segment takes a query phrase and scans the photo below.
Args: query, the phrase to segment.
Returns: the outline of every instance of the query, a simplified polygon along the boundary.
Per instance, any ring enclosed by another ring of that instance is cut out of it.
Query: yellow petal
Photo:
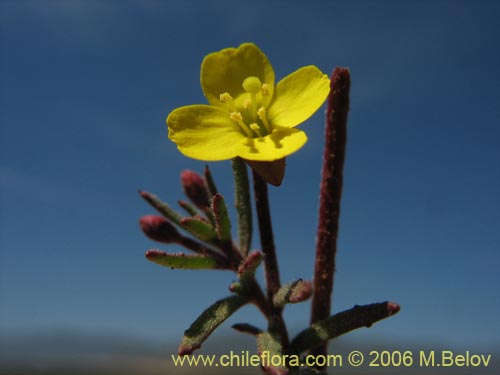
[[[307,66],[297,70],[280,81],[275,88],[275,97],[268,111],[268,119],[274,126],[293,127],[303,122],[315,113],[323,103],[328,95],[330,90],[330,79],[315,66]]]
[[[239,129],[237,124],[229,118],[229,113],[224,109],[206,105],[192,105],[178,108],[171,112],[167,119],[167,123],[169,131],[168,137],[176,144],[181,153],[191,158],[208,161],[213,161],[230,159],[236,157],[241,143],[245,138]]]
[[[236,98],[245,92],[242,85],[245,78],[252,76],[257,78],[268,86],[269,94],[263,104],[266,105],[272,97],[274,86],[274,71],[265,54],[255,45],[251,43],[245,43],[236,48],[228,48],[210,54],[205,57],[202,63],[201,70],[201,84],[203,92],[209,103],[213,105],[227,108],[227,104],[220,101],[220,95],[227,92],[234,98]]]
[[[299,150],[307,141],[307,136],[303,131],[292,128],[282,128],[274,131],[273,133],[261,138],[247,138],[241,142],[237,151],[238,155],[244,159],[256,161],[272,161],[283,158]]]

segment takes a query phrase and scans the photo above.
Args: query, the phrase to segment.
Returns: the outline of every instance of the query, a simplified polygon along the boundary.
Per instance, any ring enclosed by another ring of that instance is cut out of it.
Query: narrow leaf
[[[216,221],[214,213],[211,207],[206,207],[203,209],[203,213],[204,212],[208,222],[215,228],[216,226]]]
[[[148,192],[142,191],[139,190],[139,193],[143,199],[144,199],[152,206],[158,211],[173,222],[178,225],[180,225],[180,221],[182,220],[182,216],[170,207],[169,205],[162,201],[156,196]]]
[[[256,270],[262,261],[264,256],[262,252],[256,250],[251,252],[241,264],[238,269],[237,273],[241,281],[245,281],[254,276]]]
[[[215,217],[216,229],[218,237],[221,241],[227,242],[231,242],[231,224],[230,219],[225,201],[222,195],[217,194],[213,196],[212,206],[212,210]]]
[[[183,200],[179,200],[178,202],[179,206],[185,210],[189,215],[194,216],[198,215],[199,213],[195,206],[188,202]]]
[[[181,226],[187,230],[192,234],[198,238],[204,241],[210,241],[214,240],[217,236],[215,229],[208,223],[200,219],[192,217],[189,218],[185,218],[180,221]]]
[[[178,354],[182,356],[190,354],[195,350],[201,347],[201,344],[208,338],[211,333],[236,311],[247,302],[247,299],[238,295],[235,295],[218,301],[203,312],[190,327],[186,330],[183,338],[178,350]]]
[[[214,181],[210,170],[208,166],[209,165],[205,165],[204,175],[207,187],[209,192],[212,197],[218,193],[218,191]]]
[[[312,286],[311,282],[300,279],[296,281],[282,286],[274,296],[273,301],[275,307],[280,308],[284,307],[285,304],[290,303],[295,303],[302,302],[310,298],[312,294]]]
[[[351,309],[336,314],[324,320],[314,323],[307,329],[298,334],[291,343],[292,353],[299,354],[303,352],[317,347],[324,344],[329,340],[337,337],[348,332],[361,327],[369,327],[374,323],[393,315],[399,312],[400,307],[396,303],[390,302],[383,302],[360,306],[356,305]]]
[[[247,323],[237,323],[232,326],[233,329],[239,332],[244,333],[246,333],[255,336],[262,333],[263,331],[259,328]]]
[[[238,233],[240,248],[243,255],[247,254],[251,246],[252,230],[252,215],[250,198],[248,177],[247,168],[244,162],[239,158],[234,158],[232,163],[235,185],[235,205],[237,210],[238,220]]]
[[[190,269],[194,270],[205,269],[222,269],[227,268],[217,259],[209,256],[201,255],[187,255],[183,253],[178,253],[174,254],[156,250],[148,250],[145,255],[148,260],[163,266],[176,269]]]

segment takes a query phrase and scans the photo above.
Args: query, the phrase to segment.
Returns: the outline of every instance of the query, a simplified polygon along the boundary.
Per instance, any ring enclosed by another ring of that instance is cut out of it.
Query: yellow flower
[[[238,156],[249,161],[272,161],[281,159],[300,149],[307,140],[306,134],[295,127],[310,117],[322,104],[329,93],[330,83],[328,77],[315,66],[307,66],[299,69],[286,77],[275,86],[273,69],[267,58],[255,44],[246,43],[236,48],[228,48],[208,55],[204,58],[201,68],[201,86],[204,94],[210,105],[191,105],[178,108],[171,112],[167,119],[169,137],[183,154],[191,158],[208,161],[231,159]]]

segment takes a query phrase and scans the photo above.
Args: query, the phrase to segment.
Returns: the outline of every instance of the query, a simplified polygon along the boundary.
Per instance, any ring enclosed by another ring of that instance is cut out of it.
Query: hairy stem
[[[247,168],[245,164],[239,157],[233,159],[232,163],[235,186],[235,202],[238,218],[238,228],[239,246],[241,254],[244,256],[248,253],[251,245],[252,233],[252,216]]]
[[[323,320],[330,316],[331,304],[331,297],[333,289],[339,220],[343,175],[343,167],[345,155],[347,117],[349,105],[350,74],[348,69],[337,67],[332,74],[331,83],[331,90],[329,95],[326,116],[325,147],[323,161],[318,230],[317,237],[313,295],[311,317],[311,323]],[[313,350],[312,355],[326,355],[327,347],[326,343]]]
[[[258,173],[253,172],[253,177],[255,201],[259,227],[261,247],[264,254],[264,265],[267,290],[267,299],[273,313],[268,317],[269,329],[278,332],[285,353],[288,347],[288,333],[282,315],[282,308],[273,306],[273,298],[280,288],[281,284],[272,228],[269,204],[267,184]]]
[[[280,289],[280,277],[275,248],[269,205],[267,184],[260,176],[260,175],[254,172],[253,175],[254,189],[256,209],[258,220],[262,251],[265,255],[264,261],[266,281],[267,285],[268,298],[271,302],[275,293]]]

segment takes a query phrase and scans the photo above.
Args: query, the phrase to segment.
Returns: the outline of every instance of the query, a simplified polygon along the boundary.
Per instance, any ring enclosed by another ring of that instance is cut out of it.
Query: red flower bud
[[[175,243],[180,239],[180,235],[176,228],[169,222],[165,218],[158,216],[152,215],[148,215],[142,217],[139,222],[142,230],[148,237],[156,241],[167,243]]]
[[[210,207],[209,196],[206,183],[204,178],[199,175],[195,172],[190,170],[184,170],[181,174],[181,182],[185,193],[188,198],[199,208],[203,210],[207,207]]]

